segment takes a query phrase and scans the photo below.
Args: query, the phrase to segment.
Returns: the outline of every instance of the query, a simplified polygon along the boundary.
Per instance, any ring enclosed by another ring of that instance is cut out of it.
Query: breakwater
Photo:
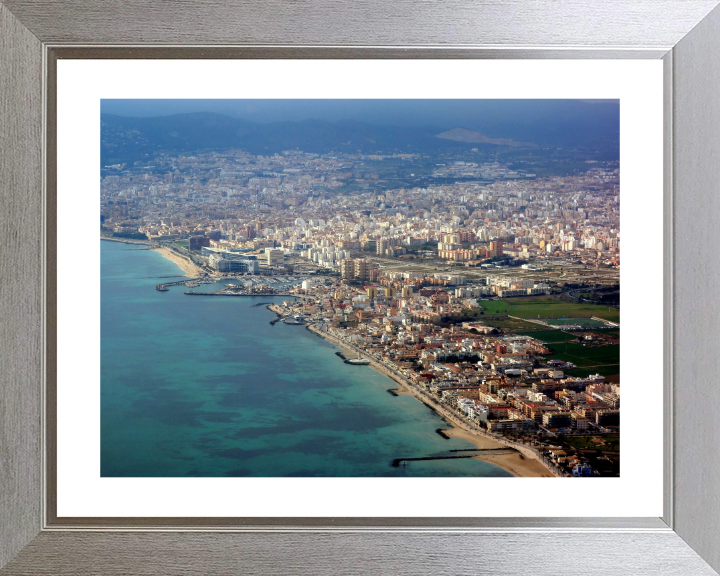
[[[159,291],[168,291],[168,287],[171,286],[184,285],[187,281],[185,278],[184,280],[173,282],[163,283],[156,285],[156,290]]]
[[[391,465],[393,467],[399,467],[401,463],[404,464],[408,462],[419,461],[444,460],[474,458],[480,455],[495,454],[512,454],[518,452],[514,449],[510,448],[494,448],[490,449],[479,449],[473,454],[458,454],[439,456],[416,457],[408,458],[397,458],[392,460]]]

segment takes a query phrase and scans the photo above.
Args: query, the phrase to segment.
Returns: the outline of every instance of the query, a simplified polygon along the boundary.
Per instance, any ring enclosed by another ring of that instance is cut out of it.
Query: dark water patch
[[[324,477],[328,476],[326,469],[300,469],[286,475],[286,477]]]
[[[242,413],[234,411],[232,412],[225,412],[217,411],[213,412],[205,411],[198,417],[203,421],[207,423],[223,423],[225,424],[242,421]]]
[[[203,402],[183,400],[169,398],[161,399],[159,398],[153,399],[144,398],[133,403],[132,410],[135,416],[151,419],[166,425],[173,426],[191,426],[198,427],[201,423],[200,417]]]
[[[253,470],[249,469],[236,469],[225,472],[225,476],[230,477],[249,477],[253,476]]]
[[[245,460],[259,456],[266,455],[268,451],[265,449],[254,449],[232,448],[220,450],[212,452],[212,456],[222,458]]]

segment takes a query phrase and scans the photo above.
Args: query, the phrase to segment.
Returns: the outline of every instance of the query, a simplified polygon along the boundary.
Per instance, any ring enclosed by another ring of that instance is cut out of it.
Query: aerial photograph
[[[213,100],[104,99],[100,116],[101,477],[620,477],[620,100],[521,99]]]

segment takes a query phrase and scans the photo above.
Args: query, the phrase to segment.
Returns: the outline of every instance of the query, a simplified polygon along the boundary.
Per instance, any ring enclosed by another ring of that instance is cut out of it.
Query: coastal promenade
[[[529,447],[506,439],[491,435],[465,422],[457,415],[426,393],[420,390],[402,375],[360,348],[312,325],[307,329],[348,352],[368,359],[372,368],[396,382],[405,392],[435,411],[454,428],[445,432],[450,436],[462,438],[472,443],[479,449],[509,447],[515,449],[512,454],[477,455],[476,458],[499,466],[515,476],[526,477],[555,477],[561,475],[546,464],[541,454]]]

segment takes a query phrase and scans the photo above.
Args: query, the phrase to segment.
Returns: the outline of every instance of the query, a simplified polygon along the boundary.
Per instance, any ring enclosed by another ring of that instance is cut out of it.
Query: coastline
[[[201,269],[198,267],[188,259],[165,247],[160,247],[158,248],[152,248],[152,250],[161,254],[162,256],[171,261],[180,267],[187,277],[196,278],[200,277],[201,273]]]
[[[366,353],[349,345],[331,334],[321,332],[314,326],[307,326],[308,330],[352,354],[364,356],[370,360],[370,366],[378,372],[388,377],[398,384],[405,395],[410,395],[433,410],[447,422],[452,428],[444,432],[449,436],[461,438],[467,440],[480,449],[510,447],[517,451],[512,454],[486,455],[478,455],[473,458],[498,466],[516,477],[556,477],[556,475],[543,465],[532,450],[518,446],[509,442],[475,432],[443,406],[429,404],[425,398],[401,377],[378,362],[372,357]]]

